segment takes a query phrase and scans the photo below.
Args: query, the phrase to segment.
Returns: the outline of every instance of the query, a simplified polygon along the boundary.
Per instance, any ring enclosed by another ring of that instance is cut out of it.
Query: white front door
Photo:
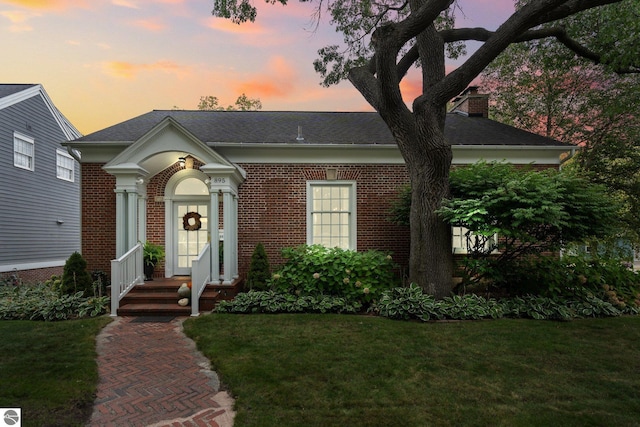
[[[191,275],[191,262],[195,259],[206,244],[209,238],[208,221],[208,204],[202,203],[174,202],[174,223],[173,227],[174,233],[173,257],[174,275]]]

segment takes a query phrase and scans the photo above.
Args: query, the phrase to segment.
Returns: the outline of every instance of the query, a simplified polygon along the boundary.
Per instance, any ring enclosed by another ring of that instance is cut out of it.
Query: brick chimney
[[[478,86],[470,86],[457,97],[453,101],[454,104],[450,111],[472,117],[482,117],[487,118],[488,114],[489,94],[482,94],[478,93]]]

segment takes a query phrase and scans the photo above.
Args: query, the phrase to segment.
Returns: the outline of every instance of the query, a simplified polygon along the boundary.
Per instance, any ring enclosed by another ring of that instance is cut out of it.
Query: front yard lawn
[[[94,318],[68,321],[53,322],[6,320],[0,322],[0,408],[15,407],[22,408],[22,426],[84,426],[91,415],[98,378],[95,337],[104,326],[111,320],[107,317]]]
[[[505,319],[501,320],[425,323],[395,321],[373,316],[300,314],[260,315],[213,314],[185,321],[185,330],[197,343],[236,400],[236,426],[510,426],[637,426],[640,419],[640,317],[589,319],[561,322]]]

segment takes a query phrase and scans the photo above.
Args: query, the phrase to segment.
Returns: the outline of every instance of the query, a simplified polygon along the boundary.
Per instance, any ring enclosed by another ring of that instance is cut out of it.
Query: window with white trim
[[[321,181],[307,183],[307,244],[318,244],[328,247],[338,247],[344,249],[356,249],[356,191],[355,182],[332,182]]]
[[[35,147],[34,138],[26,136],[17,132],[14,132],[14,166],[20,168],[32,171],[34,170],[34,159]]]
[[[60,149],[56,149],[56,168],[57,178],[68,181],[74,182],[75,165],[74,160],[68,153]]]
[[[460,226],[452,226],[452,248],[454,254],[467,254],[472,251],[474,247],[479,247],[478,249],[482,248],[485,252],[492,249],[490,248],[495,248],[497,241],[497,234],[489,238],[469,232],[468,228]]]

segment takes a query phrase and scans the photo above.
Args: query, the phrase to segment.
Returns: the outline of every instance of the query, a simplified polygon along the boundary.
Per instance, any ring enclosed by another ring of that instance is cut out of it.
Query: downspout
[[[75,153],[75,152],[71,146],[67,146],[67,151],[70,156],[79,163],[81,163],[81,160],[79,155]]]
[[[561,170],[563,165],[574,157],[578,149],[579,148],[572,148],[570,151],[570,153],[565,159],[561,160],[560,167],[559,167]]]

